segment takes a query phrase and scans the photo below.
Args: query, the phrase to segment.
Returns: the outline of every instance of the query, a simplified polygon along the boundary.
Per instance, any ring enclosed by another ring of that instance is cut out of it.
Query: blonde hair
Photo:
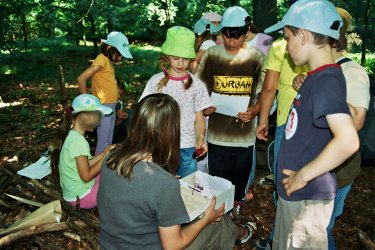
[[[161,92],[162,88],[166,86],[169,80],[169,75],[167,71],[167,69],[169,66],[169,62],[168,55],[161,53],[159,61],[161,69],[163,70],[165,76],[161,79],[157,85],[157,91],[160,92]],[[191,75],[189,73],[188,79],[184,81],[182,81],[185,90],[188,90],[191,86],[193,82]]]

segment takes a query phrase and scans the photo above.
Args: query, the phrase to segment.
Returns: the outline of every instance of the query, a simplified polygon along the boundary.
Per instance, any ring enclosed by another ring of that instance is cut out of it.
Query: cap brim
[[[129,49],[127,48],[122,48],[118,49],[122,56],[129,59],[133,59],[133,58],[132,54],[131,54]]]
[[[219,26],[211,26],[211,33],[215,34],[216,33],[221,32],[219,31],[223,28],[221,24],[217,25]]]
[[[96,110],[99,111],[104,115],[108,115],[114,112],[113,109],[103,105]]]
[[[264,33],[270,33],[281,30],[282,29],[287,25],[283,22],[281,21],[275,24],[276,25],[271,26],[264,30]]]

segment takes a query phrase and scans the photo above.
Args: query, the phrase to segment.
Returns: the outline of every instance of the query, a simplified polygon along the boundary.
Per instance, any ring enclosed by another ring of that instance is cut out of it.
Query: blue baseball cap
[[[101,39],[101,42],[105,43],[116,48],[120,53],[120,54],[126,58],[132,59],[133,57],[129,49],[129,43],[128,39],[123,33],[115,31],[113,31],[107,35],[107,39]]]
[[[338,40],[340,35],[340,29],[343,24],[342,20],[340,16],[336,10],[333,4],[326,0],[298,0],[291,6],[281,21],[265,30],[265,33],[269,33],[283,29],[284,27],[288,25],[307,30],[313,32],[331,37]]]
[[[99,111],[104,115],[108,115],[112,113],[113,111],[112,109],[106,106],[102,105],[102,104],[97,97],[90,94],[82,94],[78,96],[73,100],[72,107],[73,109],[72,114],[75,114],[80,112],[95,111]]]
[[[209,30],[211,34],[215,34],[219,32],[220,30],[219,26],[215,26],[210,20],[201,18],[195,23],[194,28],[194,33],[200,35],[206,31],[207,30]]]
[[[240,7],[236,6],[232,6],[232,7],[227,8],[224,13],[220,24],[218,27],[219,30],[225,27],[242,27],[246,25],[246,18],[250,16],[249,15],[248,12],[244,9]]]

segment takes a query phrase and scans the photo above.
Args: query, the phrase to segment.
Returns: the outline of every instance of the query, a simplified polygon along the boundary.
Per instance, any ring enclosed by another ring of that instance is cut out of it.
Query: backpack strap
[[[342,59],[337,62],[336,64],[341,65],[347,62],[351,61],[353,61],[349,58],[346,57]]]

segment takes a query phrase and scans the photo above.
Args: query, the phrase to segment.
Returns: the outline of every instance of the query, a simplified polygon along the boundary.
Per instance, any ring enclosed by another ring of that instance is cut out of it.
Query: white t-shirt
[[[364,108],[368,110],[370,99],[370,94],[369,90],[370,86],[369,78],[367,73],[363,67],[355,61],[351,60],[342,64],[341,65],[342,70],[345,77],[347,90],[347,102],[354,107],[360,108]],[[335,62],[338,62],[345,57],[341,57]]]
[[[216,41],[211,40],[207,40],[203,42],[199,49],[200,50],[208,50],[209,48],[218,45],[214,42]]]
[[[181,132],[181,137],[180,148],[188,148],[195,147],[196,138],[194,122],[195,124],[195,112],[201,111],[206,108],[212,106],[211,100],[209,96],[208,91],[204,83],[192,74],[189,75],[192,77],[193,82],[191,86],[188,90],[185,90],[182,80],[175,79],[173,78],[169,80],[166,86],[164,86],[160,92],[158,90],[158,84],[163,77],[164,79],[164,72],[161,72],[151,77],[149,81],[148,81],[140,99],[141,99],[148,95],[156,93],[162,93],[170,95],[176,100],[179,105],[181,114],[180,122]]]

